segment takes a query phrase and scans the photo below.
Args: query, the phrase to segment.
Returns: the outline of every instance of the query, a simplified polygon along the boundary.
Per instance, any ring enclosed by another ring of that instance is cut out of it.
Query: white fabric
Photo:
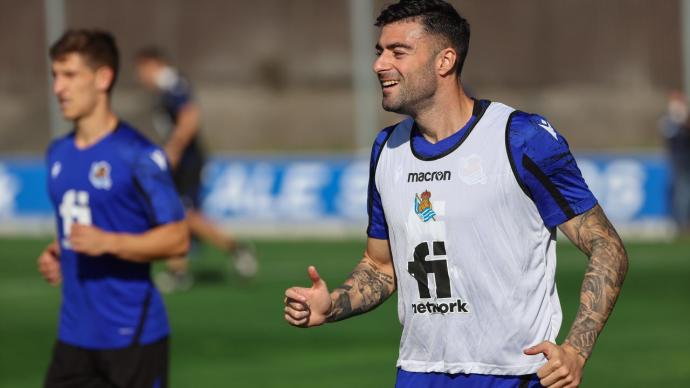
[[[380,194],[388,226],[398,285],[398,315],[403,328],[398,365],[405,371],[515,375],[534,373],[546,362],[543,356],[525,356],[522,350],[545,340],[555,340],[560,327],[562,315],[555,285],[555,232],[545,226],[534,203],[521,189],[511,168],[505,142],[506,123],[513,109],[499,103],[491,103],[469,135],[457,149],[438,159],[426,161],[415,156],[411,150],[410,139],[412,119],[405,120],[397,126],[384,146],[375,173],[375,183]],[[426,244],[430,255],[419,260],[434,261],[434,273],[416,277],[429,288],[429,298],[422,298],[418,282],[410,272],[415,250],[421,244]],[[446,260],[450,295],[437,295],[437,285],[442,285],[443,260]],[[414,208],[423,202],[424,191],[430,192],[431,211]],[[441,255],[441,243],[431,244],[442,241],[447,255]],[[432,303],[439,311],[430,313]]]

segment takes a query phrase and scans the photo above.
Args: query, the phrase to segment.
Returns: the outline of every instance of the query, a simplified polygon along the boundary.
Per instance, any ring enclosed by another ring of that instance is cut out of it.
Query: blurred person
[[[450,4],[437,0],[403,0],[384,9],[376,20],[380,31],[374,68],[382,89],[383,109],[407,115],[407,119],[380,132],[373,145],[370,174],[368,238],[364,256],[344,284],[330,292],[314,266],[308,267],[311,288],[293,287],[285,291],[284,317],[290,325],[309,328],[371,311],[398,289],[398,311],[402,327],[396,387],[576,387],[581,381],[583,369],[618,297],[628,266],[623,243],[585,183],[565,140],[543,116],[525,113],[496,102],[469,98],[462,87],[461,72],[469,43],[469,25]],[[590,258],[582,285],[579,310],[563,344],[554,343],[563,320],[555,283],[557,227]]]
[[[48,187],[50,198],[56,212],[57,238],[43,251],[38,260],[38,269],[50,285],[62,284],[62,299],[57,340],[44,384],[48,387],[165,387],[168,383],[169,336],[170,330],[164,304],[150,277],[151,262],[160,258],[183,255],[189,247],[189,234],[183,206],[175,190],[164,152],[119,118],[111,109],[111,93],[118,75],[119,55],[113,35],[97,30],[70,30],[51,46],[53,89],[64,118],[73,122],[74,128],[70,133],[53,141],[47,150]]]
[[[237,273],[244,278],[254,277],[258,269],[258,264],[252,247],[245,243],[240,243],[230,236],[225,235],[204,216],[201,210],[201,175],[206,158],[199,139],[201,115],[200,109],[192,95],[189,82],[172,66],[161,51],[154,47],[140,49],[136,57],[136,67],[139,80],[142,85],[158,94],[159,101],[154,123],[155,129],[164,140],[164,148],[172,165],[174,182],[185,206],[189,225],[192,236],[197,237],[228,254]],[[188,261],[185,256],[168,261],[168,272],[161,274],[160,283],[171,290],[188,288],[191,284],[192,279],[188,269]]]
[[[661,119],[660,128],[666,143],[666,147],[671,169],[671,209],[673,218],[680,232],[684,234],[690,234],[690,119],[686,97],[681,92],[676,91],[669,93],[667,111]]]

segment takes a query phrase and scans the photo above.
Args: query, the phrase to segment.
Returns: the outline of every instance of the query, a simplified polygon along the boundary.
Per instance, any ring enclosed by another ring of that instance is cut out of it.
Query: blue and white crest
[[[430,199],[432,193],[427,190],[420,195],[415,194],[414,205],[414,210],[417,215],[423,222],[427,222],[431,220],[437,221],[435,219],[436,214],[433,209]]]
[[[111,167],[108,162],[104,161],[100,161],[98,162],[94,162],[91,166],[89,177],[90,182],[95,188],[108,190],[112,187],[111,172]]]

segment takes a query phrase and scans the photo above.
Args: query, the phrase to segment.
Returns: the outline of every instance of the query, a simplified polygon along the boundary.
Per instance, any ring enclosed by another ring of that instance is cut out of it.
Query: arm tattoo
[[[589,257],[589,262],[582,285],[580,296],[580,304],[576,317],[565,342],[577,349],[586,360],[590,356],[598,336],[602,330],[614,306],[621,289],[628,267],[627,253],[619,236],[599,205],[592,209],[580,215],[562,227],[563,232],[570,238],[573,243]]]
[[[366,312],[378,306],[390,296],[394,290],[395,284],[393,276],[381,271],[377,265],[369,258],[365,257],[358,265],[351,274],[347,281],[341,286],[335,289],[332,298],[332,307],[326,321],[332,322],[337,321]]]

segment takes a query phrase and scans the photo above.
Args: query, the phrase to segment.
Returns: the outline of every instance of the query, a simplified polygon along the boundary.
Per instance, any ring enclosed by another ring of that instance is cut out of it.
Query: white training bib
[[[458,146],[437,158],[427,160],[415,154],[411,146],[412,119],[408,119],[397,125],[384,145],[375,172],[375,180],[386,218],[397,279],[399,319],[403,327],[398,364],[405,371],[515,375],[534,373],[546,362],[543,356],[525,356],[522,350],[545,340],[555,340],[561,323],[561,311],[555,284],[555,231],[546,227],[534,203],[522,190],[511,167],[506,146],[506,128],[512,108],[496,102],[490,104]]]

